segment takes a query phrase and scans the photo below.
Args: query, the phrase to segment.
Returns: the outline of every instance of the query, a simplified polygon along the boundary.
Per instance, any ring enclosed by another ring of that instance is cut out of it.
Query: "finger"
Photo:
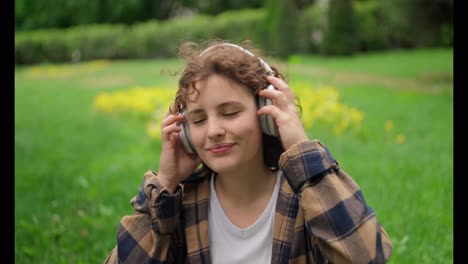
[[[280,90],[284,90],[289,89],[289,87],[288,85],[283,79],[272,76],[267,76],[267,80],[272,84],[278,89]]]
[[[167,126],[171,125],[177,122],[182,122],[184,119],[185,118],[184,115],[173,115],[171,114],[162,120],[161,124],[161,128],[163,128]]]
[[[174,113],[178,113],[179,111],[179,109],[177,105],[175,104],[171,104],[170,109],[171,112]]]
[[[283,79],[272,76],[268,76],[267,79],[276,89],[285,93],[290,101],[294,101],[294,95],[292,91],[289,86]]]
[[[281,116],[282,112],[277,106],[273,105],[262,106],[258,111],[257,109],[257,114],[262,115],[271,115],[275,120],[279,120],[280,116]]]
[[[288,104],[290,104],[288,97],[282,91],[271,89],[264,89],[259,92],[259,96],[261,96],[269,98],[273,101],[273,104],[283,109],[287,108]]]
[[[161,134],[164,139],[171,139],[173,134],[176,134],[177,137],[179,135],[177,134],[181,131],[181,127],[179,126],[175,123],[174,123],[170,125],[165,127],[161,130]]]
[[[303,127],[299,115],[294,111],[283,111],[274,105],[270,105],[262,107],[258,111],[257,109],[257,114],[262,115],[271,115],[273,118],[275,122],[278,127],[287,126],[285,127],[295,126],[299,126]]]
[[[162,128],[161,132],[167,134],[174,132],[180,132],[182,128],[177,123],[173,123],[169,125],[164,127],[165,128]]]
[[[171,132],[169,135],[169,140],[171,143],[171,144],[175,145],[179,139],[179,133]]]

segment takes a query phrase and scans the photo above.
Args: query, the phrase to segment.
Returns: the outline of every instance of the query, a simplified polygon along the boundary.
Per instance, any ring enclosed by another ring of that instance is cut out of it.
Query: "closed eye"
[[[239,113],[241,111],[235,111],[233,112],[229,112],[223,113],[223,116],[233,116]]]
[[[206,120],[207,119],[194,119],[196,120],[192,120],[190,121],[194,124],[199,124]]]

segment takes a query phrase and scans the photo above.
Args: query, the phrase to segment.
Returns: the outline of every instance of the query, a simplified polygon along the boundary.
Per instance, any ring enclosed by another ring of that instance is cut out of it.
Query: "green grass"
[[[323,67],[330,70],[344,70],[352,72],[363,72],[369,74],[401,78],[417,78],[422,75],[438,73],[449,73],[453,71],[453,53],[447,53],[447,49],[421,49],[417,50],[394,50],[386,52],[378,52],[364,53],[359,56],[355,56],[345,59],[338,57],[333,58],[305,55],[298,60],[303,63],[316,65],[318,67]]]
[[[177,86],[177,78],[161,74],[161,70],[180,69],[178,59],[150,61],[118,61],[92,71],[76,71],[69,75],[56,77],[27,77],[28,67],[16,67],[15,72],[15,259],[17,263],[101,263],[114,245],[120,217],[133,212],[128,200],[136,194],[146,169],[157,169],[159,146],[146,136],[145,124],[136,120],[111,118],[90,110],[94,96],[99,92],[125,89],[136,86]],[[357,135],[336,136],[319,126],[308,133],[326,144],[343,169],[350,173],[361,187],[368,202],[393,241],[394,252],[390,263],[453,263],[453,50],[436,49],[365,54],[349,58],[326,58],[301,55],[290,65],[282,64],[290,80],[319,84],[331,85],[339,89],[344,103],[363,111],[365,115],[362,131]],[[394,133],[403,133],[406,137],[404,144],[397,144],[386,135],[384,125],[387,120],[394,120]]]

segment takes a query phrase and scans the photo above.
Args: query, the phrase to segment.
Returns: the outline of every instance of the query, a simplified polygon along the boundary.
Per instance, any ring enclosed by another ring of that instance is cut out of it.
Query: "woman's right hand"
[[[181,141],[179,135],[181,128],[177,123],[179,122],[183,122],[185,117],[181,114],[174,115],[169,110],[161,123],[161,135],[162,145],[159,164],[158,177],[159,181],[170,193],[174,193],[179,183],[184,179],[192,174],[201,161],[198,156],[192,156],[185,152]],[[179,112],[176,106],[172,105],[171,109],[173,113]]]

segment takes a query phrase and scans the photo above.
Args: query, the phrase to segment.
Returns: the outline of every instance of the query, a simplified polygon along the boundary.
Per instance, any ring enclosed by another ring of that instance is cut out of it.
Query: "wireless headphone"
[[[183,146],[186,152],[192,155],[196,155],[195,147],[193,145],[190,134],[190,128],[187,120],[180,123],[181,127],[181,132],[178,134],[183,144]],[[279,137],[278,130],[273,118],[271,115],[261,115],[260,118],[262,132],[270,136]],[[209,50],[218,45],[235,47],[249,55],[254,56],[251,52],[237,45],[229,43],[223,43],[208,48],[200,53],[200,56]],[[259,108],[264,106],[273,104],[270,98],[258,96],[258,101],[257,103]],[[274,73],[270,66],[263,60],[260,58],[258,58],[260,62],[270,76],[274,76]],[[276,89],[271,83],[265,89]],[[188,110],[184,109],[180,112],[185,116],[187,115],[187,111]]]

